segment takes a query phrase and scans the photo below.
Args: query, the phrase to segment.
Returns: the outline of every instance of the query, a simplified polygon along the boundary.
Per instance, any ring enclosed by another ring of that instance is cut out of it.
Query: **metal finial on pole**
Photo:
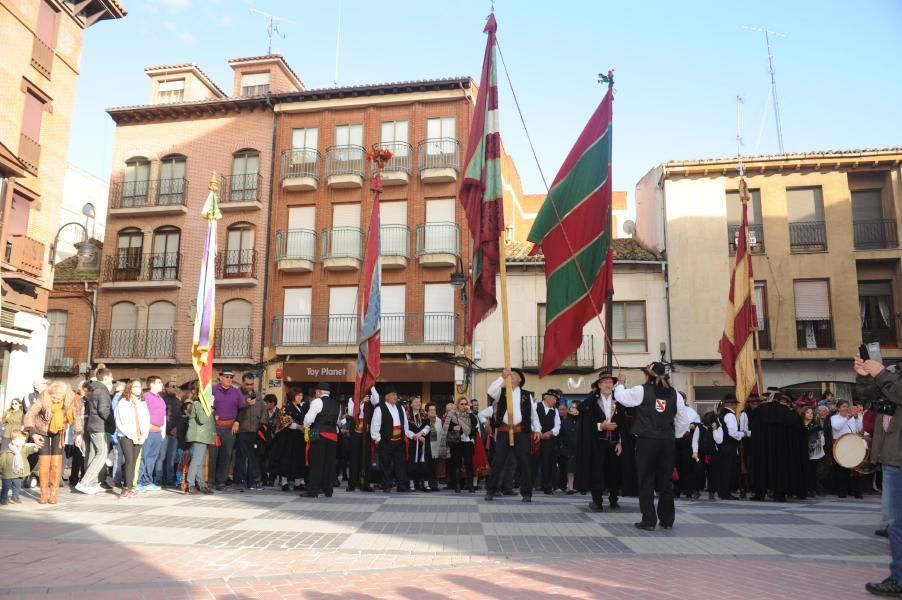
[[[607,84],[609,89],[613,89],[614,83],[614,70],[609,68],[607,74],[599,73],[598,76],[598,82]]]
[[[208,189],[214,193],[218,193],[219,184],[216,170],[213,170],[211,178]]]
[[[775,123],[779,152],[783,155],[784,149],[779,106],[777,94],[777,86],[775,74],[774,61],[770,40],[770,36],[786,38],[786,35],[780,32],[770,31],[765,28],[743,26],[743,29],[751,31],[764,33],[768,57],[769,72],[771,85],[771,98],[773,103]]]

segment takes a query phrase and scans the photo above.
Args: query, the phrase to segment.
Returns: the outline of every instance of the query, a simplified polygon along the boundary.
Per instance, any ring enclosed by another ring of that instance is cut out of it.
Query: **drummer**
[[[831,427],[835,444],[844,435],[861,435],[862,429],[862,409],[860,405],[852,405],[846,400],[837,400],[837,413],[831,417]],[[835,467],[837,491],[839,498],[845,498],[849,493],[860,500],[863,496],[861,490],[861,474],[851,470],[836,463]]]

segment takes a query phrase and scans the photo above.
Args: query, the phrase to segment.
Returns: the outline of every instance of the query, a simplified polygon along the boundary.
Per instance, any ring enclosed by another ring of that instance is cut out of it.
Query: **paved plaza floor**
[[[276,490],[189,497],[166,491],[145,494],[134,500],[120,501],[110,493],[91,497],[62,490],[58,506],[39,506],[31,489],[21,505],[0,506],[0,597],[158,598],[505,598],[554,596],[576,598],[777,598],[781,600],[867,597],[863,582],[883,579],[887,573],[888,543],[872,534],[880,524],[879,497],[856,500],[822,499],[781,503],[678,501],[675,529],[641,532],[632,526],[638,519],[638,500],[626,497],[619,512],[589,513],[587,496],[538,495],[530,505],[515,497],[503,497],[486,504],[479,493],[386,494],[336,491],[334,498],[307,499]]]

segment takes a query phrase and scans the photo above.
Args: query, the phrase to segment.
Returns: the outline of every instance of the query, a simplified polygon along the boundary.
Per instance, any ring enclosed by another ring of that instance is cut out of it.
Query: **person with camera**
[[[869,359],[865,360],[859,355],[854,358],[854,369],[856,376],[855,394],[858,399],[870,402],[878,414],[875,426],[870,455],[872,463],[881,465],[883,472],[882,512],[887,525],[891,551],[890,576],[878,583],[867,583],[865,587],[868,592],[877,595],[902,597],[902,419],[898,408],[902,403],[902,375],[897,364],[886,369],[881,362]]]

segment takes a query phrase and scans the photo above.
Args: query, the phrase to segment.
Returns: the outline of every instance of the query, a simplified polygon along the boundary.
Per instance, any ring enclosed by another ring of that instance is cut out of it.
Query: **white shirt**
[[[644,385],[635,386],[630,388],[625,388],[622,384],[618,384],[614,389],[614,398],[620,404],[627,407],[635,407],[641,405],[644,400]],[[674,427],[675,431],[681,430],[685,432],[687,430],[690,416],[686,410],[685,400],[681,393],[677,392],[677,411],[674,417]]]
[[[377,443],[381,441],[382,410],[376,410],[373,415],[370,428],[371,438]],[[386,406],[392,418],[393,427],[397,426],[401,426],[401,419],[397,405],[390,404],[386,402]],[[408,438],[413,438],[414,434],[409,429],[406,418],[403,420],[404,435]]]
[[[322,411],[323,405],[322,398],[316,398],[311,401],[309,409],[304,418],[303,424],[305,428],[309,428],[313,423],[317,415]],[[341,420],[341,415],[339,414],[335,424],[339,424]],[[321,397],[329,397],[329,393],[325,392]]]
[[[687,417],[685,421],[680,423],[680,429],[675,429],[675,438],[678,439],[682,438],[689,430],[691,423],[700,423],[700,418],[697,412],[691,407],[687,405],[685,408],[686,410]]]
[[[560,430],[561,424],[560,415],[558,410],[554,407],[549,408],[542,402],[537,404],[543,408],[538,410],[543,410],[546,417],[549,411],[554,411],[554,422],[553,426],[551,430],[553,436],[558,436]],[[542,432],[541,423],[539,427],[536,431]]]
[[[370,401],[373,406],[378,405],[380,397],[375,387],[372,387],[370,393]],[[357,418],[362,421],[365,417],[365,403],[361,401],[359,408],[359,413]],[[347,414],[352,415],[353,411],[354,402],[353,398],[349,398],[347,408]]]
[[[837,413],[831,417],[831,425],[833,432],[833,439],[835,440],[850,433],[862,433],[862,421],[861,417],[852,417],[844,418]]]
[[[723,417],[724,424],[727,430],[727,434],[736,441],[741,441],[745,436],[744,432],[740,429],[735,413],[730,409],[724,409],[725,413]]]
[[[749,427],[749,419],[747,411],[743,411],[739,416],[739,430],[743,433],[746,438],[750,438],[752,433]]]
[[[698,444],[702,427],[700,424],[699,426],[695,428],[692,439],[692,455],[698,455]],[[713,438],[716,445],[721,445],[723,441],[723,432],[722,428],[718,427],[712,431]]]
[[[520,387],[513,388],[513,422],[514,426],[522,423],[522,418],[520,406]],[[504,377],[499,377],[489,385],[487,392],[494,402],[499,400],[504,386]],[[531,432],[541,432],[541,425],[538,419],[535,403],[533,403],[531,413]],[[492,417],[494,413],[492,403],[486,408],[478,413],[480,422],[484,422]],[[507,423],[507,418],[504,422]]]
[[[600,400],[602,409],[605,415],[607,421],[611,421],[613,413],[615,400],[614,401],[613,389],[611,395],[606,397],[603,393],[599,393],[599,400]]]

